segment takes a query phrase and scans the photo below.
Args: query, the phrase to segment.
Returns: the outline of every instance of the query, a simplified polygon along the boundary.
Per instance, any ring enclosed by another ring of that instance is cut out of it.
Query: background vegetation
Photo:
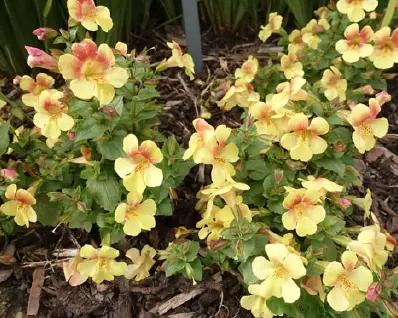
[[[66,0],[0,0],[0,76],[11,78],[18,74],[25,74],[29,72],[26,62],[27,54],[24,48],[25,45],[46,49],[51,48],[48,42],[38,41],[31,31],[41,26],[51,26],[58,29],[67,26],[67,15]],[[285,23],[301,28],[312,18],[314,9],[327,4],[328,0],[222,0],[198,0],[199,10],[202,30],[211,28],[213,33],[218,36],[226,36],[250,28],[256,31],[261,24],[265,24],[269,12],[277,12],[285,17]],[[115,24],[111,32],[107,33],[101,31],[97,32],[97,42],[106,43],[113,45],[119,40],[132,44],[132,34],[141,35],[144,31],[160,29],[168,24],[183,24],[181,0],[96,0],[97,5],[102,5],[108,7],[112,13],[112,17]],[[378,10],[383,11],[387,4],[388,0],[381,0]]]

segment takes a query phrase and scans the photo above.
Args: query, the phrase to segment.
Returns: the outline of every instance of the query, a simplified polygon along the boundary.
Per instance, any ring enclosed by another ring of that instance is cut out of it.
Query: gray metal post
[[[195,72],[197,73],[202,71],[203,67],[202,53],[201,44],[201,39],[199,19],[198,9],[197,4],[197,0],[182,0],[182,4],[184,20],[184,24],[188,50],[192,57],[195,64]]]

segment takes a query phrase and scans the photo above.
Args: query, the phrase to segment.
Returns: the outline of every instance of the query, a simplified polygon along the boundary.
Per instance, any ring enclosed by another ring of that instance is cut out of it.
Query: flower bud
[[[347,148],[347,145],[345,144],[341,141],[337,141],[333,146],[333,150],[336,152],[345,152]]]
[[[127,48],[127,44],[122,42],[117,42],[115,46],[115,49],[120,52],[120,53],[122,56],[126,56],[127,54],[128,49]]]
[[[75,132],[71,131],[69,131],[68,134],[67,134],[70,141],[74,141],[75,137]]]
[[[348,209],[352,204],[351,200],[344,198],[340,198],[339,203],[340,207],[344,210]]]
[[[284,172],[285,171],[281,170],[278,169],[274,171],[274,178],[277,185],[281,182],[284,177]]]
[[[378,297],[381,293],[382,286],[380,282],[373,282],[369,287],[366,293],[366,298],[371,301],[374,302],[375,302]]]
[[[369,19],[374,20],[377,18],[377,13],[374,11],[373,11],[369,13]]]
[[[57,36],[57,31],[51,28],[43,27],[37,29],[32,32],[35,36],[36,35],[39,40],[44,40],[53,38]]]
[[[288,159],[286,162],[286,163],[289,167],[291,169],[296,171],[297,170],[302,170],[306,168],[306,164],[303,163],[299,161],[296,161]]]
[[[4,169],[0,170],[0,176],[9,181],[14,181],[19,175],[17,171],[13,169]]]
[[[379,103],[380,106],[384,105],[386,103],[391,101],[391,95],[386,92],[387,91],[383,91],[377,94],[376,95],[376,99]]]
[[[32,68],[38,67],[50,70],[55,70],[57,67],[57,62],[55,58],[43,51],[39,49],[32,47],[28,46],[24,46],[27,51],[29,55],[27,60],[27,64]]]
[[[14,85],[19,85],[20,82],[22,78],[22,77],[18,75],[14,77],[13,82]]]

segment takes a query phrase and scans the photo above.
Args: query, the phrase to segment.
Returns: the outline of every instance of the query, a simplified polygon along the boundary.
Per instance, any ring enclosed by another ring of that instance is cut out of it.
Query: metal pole
[[[200,29],[198,9],[197,4],[197,0],[182,0],[182,4],[184,20],[184,24],[188,50],[192,57],[195,65],[195,72],[197,73],[202,71],[203,67]]]

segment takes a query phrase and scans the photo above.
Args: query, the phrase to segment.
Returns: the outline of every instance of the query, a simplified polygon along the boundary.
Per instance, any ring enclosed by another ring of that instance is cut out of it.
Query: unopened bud
[[[302,170],[306,168],[306,164],[302,163],[304,162],[296,161],[288,159],[286,162],[290,169],[297,171],[298,170]]]
[[[348,246],[348,244],[352,242],[352,239],[349,237],[341,235],[337,235],[332,237],[331,237],[333,241],[337,243],[342,246]]]
[[[347,210],[351,205],[352,207],[352,203],[351,200],[344,198],[340,198],[339,202],[338,203],[339,207],[344,210]]]
[[[22,77],[18,75],[14,77],[13,82],[14,85],[18,85],[20,82],[22,78]]]
[[[67,134],[70,141],[74,141],[75,139],[75,132],[71,131],[69,131],[68,134]]]
[[[9,181],[14,181],[19,175],[17,171],[13,169],[4,169],[0,170],[0,176]]]
[[[333,146],[333,150],[336,152],[345,152],[347,148],[347,145],[345,144],[341,141],[337,141]]]
[[[117,42],[115,46],[115,49],[120,52],[120,53],[122,56],[126,56],[127,54],[127,44],[122,42]]]
[[[284,172],[285,171],[281,170],[278,169],[274,171],[274,178],[277,185],[283,180],[284,176]]]
[[[374,11],[373,11],[369,13],[369,19],[374,20],[377,18],[377,13]]]
[[[35,36],[36,35],[39,40],[44,40],[53,38],[57,36],[57,31],[51,28],[43,27],[37,29],[32,32]]]
[[[381,107],[383,105],[386,103],[391,101],[391,95],[386,92],[387,91],[383,91],[377,94],[376,95],[376,99]]]
[[[84,202],[80,201],[77,203],[77,206],[78,210],[82,212],[86,212],[87,210],[86,204]]]
[[[382,286],[380,282],[373,282],[369,287],[366,293],[366,298],[371,301],[374,303],[381,293]]]

